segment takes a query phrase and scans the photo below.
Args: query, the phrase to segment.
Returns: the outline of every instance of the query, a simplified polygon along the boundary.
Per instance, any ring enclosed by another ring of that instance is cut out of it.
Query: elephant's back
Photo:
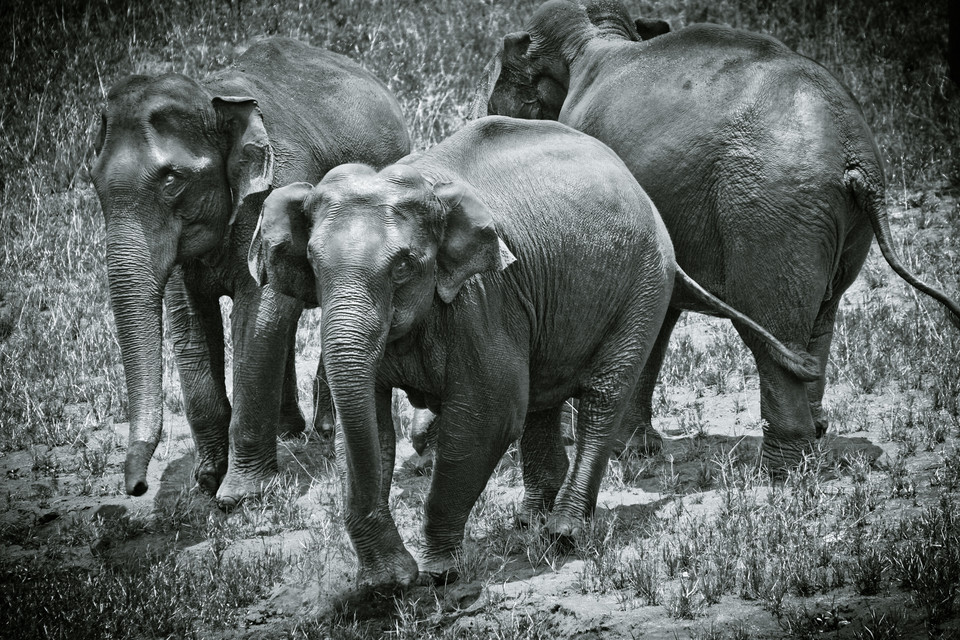
[[[726,258],[738,255],[738,244],[767,241],[754,235],[771,230],[770,220],[778,218],[787,226],[794,202],[819,208],[842,229],[848,222],[836,219],[858,215],[850,210],[845,172],[850,165],[864,166],[869,174],[882,176],[878,152],[860,108],[847,89],[824,68],[769,37],[712,25],[697,25],[641,43],[599,46],[587,51],[580,75],[571,76],[571,89],[559,120],[604,141],[621,156],[658,207],[673,239],[679,265],[715,294],[725,296]],[[725,229],[738,229],[737,237],[726,237]]]
[[[513,314],[530,326],[531,406],[548,405],[575,393],[585,372],[591,372],[602,345],[630,344],[646,314],[669,299],[674,263],[671,241],[655,208],[623,162],[603,143],[556,122],[517,120],[497,116],[479,119],[436,147],[410,160],[428,178],[467,181],[494,216],[497,231],[518,260],[501,274],[485,274],[474,295],[487,295],[494,290],[504,293]]]
[[[523,120],[499,116],[490,116],[472,122],[443,142],[422,154],[412,156],[410,162],[427,175],[450,176],[469,182],[491,210],[498,224],[517,233],[531,232],[563,234],[572,227],[619,226],[619,233],[654,234],[660,219],[646,194],[621,159],[606,144],[558,122]]]
[[[232,66],[209,78],[205,83],[212,92],[255,97],[262,111],[281,173],[278,185],[301,180],[317,182],[327,170],[340,164],[360,161],[376,166],[384,166],[409,152],[410,140],[399,104],[383,82],[357,63],[344,56],[288,38],[274,37],[261,40],[249,47]]]

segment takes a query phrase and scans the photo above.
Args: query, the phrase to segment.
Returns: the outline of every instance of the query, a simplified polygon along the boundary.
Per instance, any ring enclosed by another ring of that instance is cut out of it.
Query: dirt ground
[[[39,448],[0,455],[5,504],[0,519],[5,531],[22,530],[24,543],[8,545],[1,552],[4,560],[43,555],[49,544],[57,544],[64,565],[95,570],[104,559],[117,560],[174,540],[183,554],[199,553],[212,542],[171,532],[159,534],[148,531],[124,541],[98,539],[64,547],[65,532],[78,523],[130,518],[148,519],[197,490],[192,487],[193,443],[184,417],[169,412],[165,417],[165,436],[150,467],[149,492],[137,498],[122,495],[122,470],[127,424],[89,424],[85,449],[110,450],[101,476],[92,479],[80,473],[78,447]],[[420,601],[433,622],[493,633],[506,622],[528,619],[556,637],[669,639],[695,637],[791,638],[782,621],[759,603],[728,594],[693,619],[676,619],[662,606],[648,606],[617,591],[582,593],[585,560],[573,554],[540,564],[520,553],[507,557],[499,567],[439,589],[423,586],[409,590],[406,601]],[[266,547],[283,549],[291,567],[265,598],[240,615],[235,628],[219,634],[224,637],[272,637],[285,635],[298,618],[327,616],[351,607],[363,617],[366,605],[350,592],[356,564],[343,532],[330,527],[338,499],[338,480],[330,458],[330,445],[311,433],[305,438],[279,444],[280,466],[298,489],[294,500],[306,526],[290,529],[274,524],[252,529],[250,537],[230,541],[229,554],[260,553]],[[665,449],[655,468],[629,482],[605,480],[597,516],[628,523],[670,518],[672,513],[707,514],[720,508],[720,491],[687,489],[678,497],[663,492],[663,468],[672,470],[688,488],[704,465],[688,453],[693,436],[683,422],[683,410],[695,411],[703,428],[698,437],[713,451],[725,446],[757,447],[761,438],[758,383],[754,374],[727,386],[723,394],[710,389],[701,398],[688,386],[667,386],[663,393],[676,409],[655,423],[665,437]],[[862,398],[853,411],[855,425],[827,434],[824,447],[837,457],[859,451],[874,464],[870,476],[883,483],[883,468],[902,446],[889,438],[889,415],[911,405],[911,395],[890,385]],[[916,607],[909,594],[893,586],[872,597],[861,596],[849,585],[824,594],[787,600],[833,617],[822,624],[823,637],[852,637],[850,630],[874,611]],[[408,440],[400,440],[394,490],[398,523],[410,549],[415,549],[419,530],[418,513],[428,486],[428,478],[415,468],[417,458]],[[894,520],[935,501],[941,490],[931,478],[943,452],[957,445],[957,429],[944,442],[931,450],[920,448],[905,461],[917,492],[912,498],[888,497],[877,513]],[[521,489],[515,460],[508,454],[487,490],[484,507],[504,515],[519,500]],[[694,344],[706,345],[724,330],[722,321],[687,314],[675,334],[674,344],[686,334]],[[329,553],[304,576],[302,555],[317,553],[316,523],[325,523]],[[841,405],[852,397],[848,384],[842,382],[828,387],[825,405]],[[867,292],[863,276],[845,298],[845,305],[856,305]],[[850,484],[849,477],[824,478],[824,487],[839,489]],[[960,637],[956,620],[941,627],[942,637]],[[316,363],[306,360],[299,363],[301,377],[308,380]],[[907,627],[901,637],[925,637],[921,626]],[[468,544],[482,556],[485,540],[479,536]],[[201,510],[216,512],[214,503],[198,496]],[[67,407],[82,416],[88,407]]]

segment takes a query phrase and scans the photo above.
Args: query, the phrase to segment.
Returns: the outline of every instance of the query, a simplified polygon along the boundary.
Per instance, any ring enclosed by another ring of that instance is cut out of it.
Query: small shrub
[[[865,545],[862,554],[857,557],[854,562],[853,580],[857,593],[866,596],[879,594],[884,577],[886,561],[884,554],[876,545]]]
[[[952,615],[960,584],[960,521],[955,504],[949,496],[942,496],[939,504],[924,510],[919,516],[901,524],[890,553],[893,577],[900,582],[901,586],[914,592],[916,603],[923,608],[927,620],[933,624],[938,624]]]
[[[854,640],[901,640],[904,636],[900,628],[905,618],[903,611],[894,609],[881,611],[871,608],[869,614],[869,619],[861,622],[861,627],[854,631]]]
[[[664,606],[668,614],[675,619],[685,619],[692,620],[702,615],[705,604],[704,599],[700,591],[696,580],[681,574],[676,589],[669,593],[664,600]]]
[[[641,545],[637,549],[639,556],[628,559],[622,571],[621,584],[631,590],[634,596],[640,599],[646,606],[655,606],[661,603],[660,583],[662,572],[662,566],[657,556],[649,552],[645,546]]]

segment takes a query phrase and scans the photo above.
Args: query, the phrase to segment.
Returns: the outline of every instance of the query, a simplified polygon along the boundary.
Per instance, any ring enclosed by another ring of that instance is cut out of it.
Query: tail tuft
[[[803,382],[813,382],[820,378],[820,367],[817,359],[802,349],[793,350],[786,346],[767,330],[752,319],[716,297],[707,291],[687,274],[677,264],[675,287],[681,288],[700,302],[723,317],[741,322],[754,331],[766,344],[769,353],[775,361]]]
[[[960,329],[960,317],[948,306],[944,305],[944,312],[949,321],[958,329]]]
[[[794,363],[795,366],[784,366],[789,370],[799,379],[804,382],[813,382],[820,378],[820,367],[817,358],[807,352],[797,351],[798,362]],[[775,349],[770,351],[775,354],[778,353]]]
[[[861,168],[854,167],[847,170],[846,182],[854,197],[867,214],[874,232],[883,257],[894,271],[909,284],[918,290],[936,300],[947,310],[951,323],[960,329],[960,305],[941,290],[922,281],[905,267],[894,250],[887,212],[883,202],[882,189],[869,187],[869,182]]]

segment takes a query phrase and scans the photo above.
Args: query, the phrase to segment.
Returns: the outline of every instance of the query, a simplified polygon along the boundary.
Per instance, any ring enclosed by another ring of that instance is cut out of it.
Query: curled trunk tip
[[[126,458],[125,467],[125,486],[127,494],[135,496],[141,496],[148,490],[148,484],[146,478],[146,473],[149,462],[156,448],[156,443],[140,441],[129,442]]]

